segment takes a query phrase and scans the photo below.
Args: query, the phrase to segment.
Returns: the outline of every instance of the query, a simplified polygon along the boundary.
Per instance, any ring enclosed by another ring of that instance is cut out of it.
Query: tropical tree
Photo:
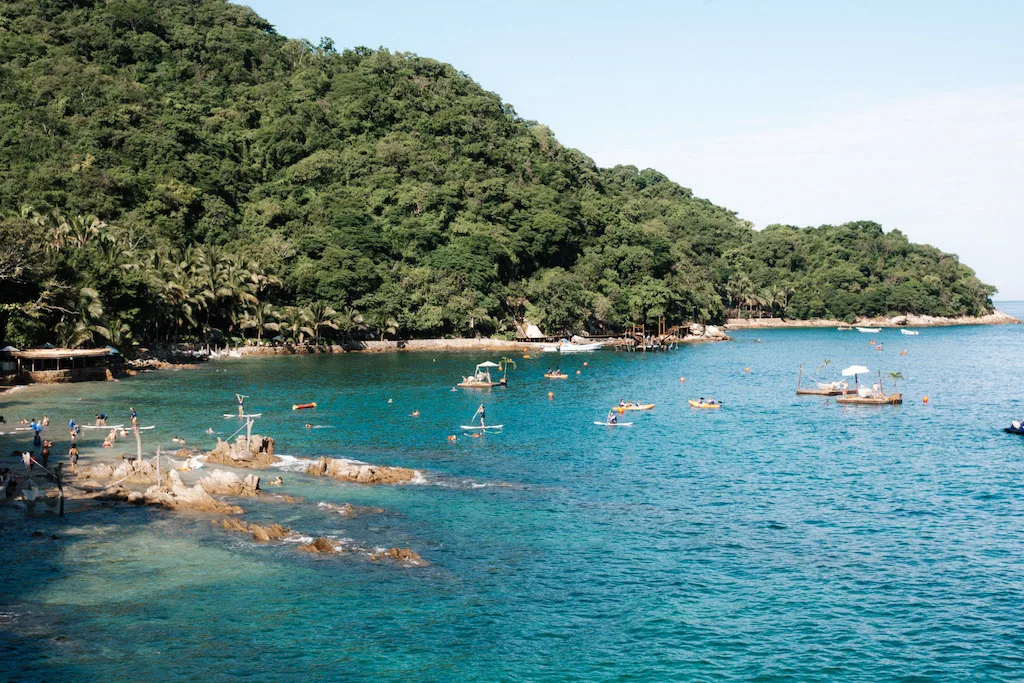
[[[901,381],[905,379],[901,371],[890,371],[886,376],[893,381],[894,392],[896,389],[896,381],[899,380]]]
[[[334,330],[338,330],[338,313],[335,309],[321,301],[314,301],[308,308],[308,322],[312,327],[316,345],[320,345],[320,329],[323,327]]]
[[[264,331],[271,331],[275,332],[280,330],[279,319],[279,314],[276,308],[272,304],[266,303],[259,303],[246,311],[241,319],[240,323],[241,329],[256,329],[257,343],[262,345],[262,336]]]

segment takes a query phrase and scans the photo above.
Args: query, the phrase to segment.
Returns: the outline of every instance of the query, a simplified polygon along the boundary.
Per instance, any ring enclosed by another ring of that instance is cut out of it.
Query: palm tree
[[[255,306],[244,314],[241,320],[240,326],[244,329],[255,329],[257,332],[257,340],[258,344],[262,344],[262,333],[265,331],[279,331],[280,327],[278,323],[279,314],[273,305],[268,303],[263,303]]]
[[[510,364],[513,368],[517,368],[517,365],[513,359],[509,357],[502,357],[499,362],[504,374],[504,378],[508,379],[507,378],[507,373]]]
[[[95,342],[97,335],[104,341],[108,341],[111,336],[109,329],[101,324],[104,311],[99,293],[95,289],[84,287],[78,291],[76,306],[77,319],[60,324],[59,327],[61,336],[68,347],[74,348]]]
[[[905,379],[901,372],[897,371],[890,371],[887,376],[887,377],[893,381],[894,393],[896,389],[896,381]]]
[[[820,375],[822,370],[826,368],[832,364],[832,361],[829,359],[824,359],[821,365],[817,369],[816,373]]]
[[[324,327],[338,331],[338,312],[330,306],[321,301],[316,301],[308,307],[309,315],[309,322],[312,326],[314,333],[316,346],[320,344],[320,328]]]
[[[279,328],[282,333],[287,333],[288,337],[297,343],[302,344],[306,335],[313,335],[313,330],[308,326],[309,318],[309,313],[305,308],[293,306],[284,308]]]

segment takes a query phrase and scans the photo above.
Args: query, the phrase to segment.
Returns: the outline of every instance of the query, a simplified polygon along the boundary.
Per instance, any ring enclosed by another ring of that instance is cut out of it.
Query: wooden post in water
[[[137,444],[137,456],[136,461],[138,462],[142,460],[141,437],[140,432],[136,423],[133,427],[134,434]]]
[[[798,384],[797,390],[799,391],[802,385],[802,363],[799,367]]]

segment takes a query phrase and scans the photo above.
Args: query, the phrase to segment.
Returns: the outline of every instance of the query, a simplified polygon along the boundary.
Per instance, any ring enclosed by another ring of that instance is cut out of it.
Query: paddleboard
[[[467,430],[493,430],[502,429],[504,425],[488,425],[484,427],[477,425],[462,425],[460,429]]]
[[[138,427],[138,430],[142,431],[143,430],[150,430],[155,428],[155,425],[150,425],[152,426]]]
[[[81,428],[84,429],[120,429],[125,426],[121,423],[120,425],[107,425],[103,426],[89,425],[82,425]]]
[[[262,414],[246,414],[242,416],[235,414],[223,414],[223,418],[237,418],[241,419],[245,417],[253,417],[251,418],[261,417]]]
[[[621,426],[631,426],[634,424],[631,422],[620,422],[612,423],[606,422],[594,421],[595,425],[612,427]]]

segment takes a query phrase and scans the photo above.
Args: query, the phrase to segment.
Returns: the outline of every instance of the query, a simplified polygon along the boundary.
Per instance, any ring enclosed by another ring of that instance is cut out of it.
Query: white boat
[[[542,347],[542,351],[547,352],[570,353],[592,352],[600,350],[603,346],[601,343],[579,344],[564,340],[558,344]]]
[[[859,332],[866,333],[879,333],[882,329],[878,327],[873,328],[863,327],[855,327]]]
[[[913,330],[902,329],[901,334],[909,336],[918,336],[919,332],[915,330]]]

